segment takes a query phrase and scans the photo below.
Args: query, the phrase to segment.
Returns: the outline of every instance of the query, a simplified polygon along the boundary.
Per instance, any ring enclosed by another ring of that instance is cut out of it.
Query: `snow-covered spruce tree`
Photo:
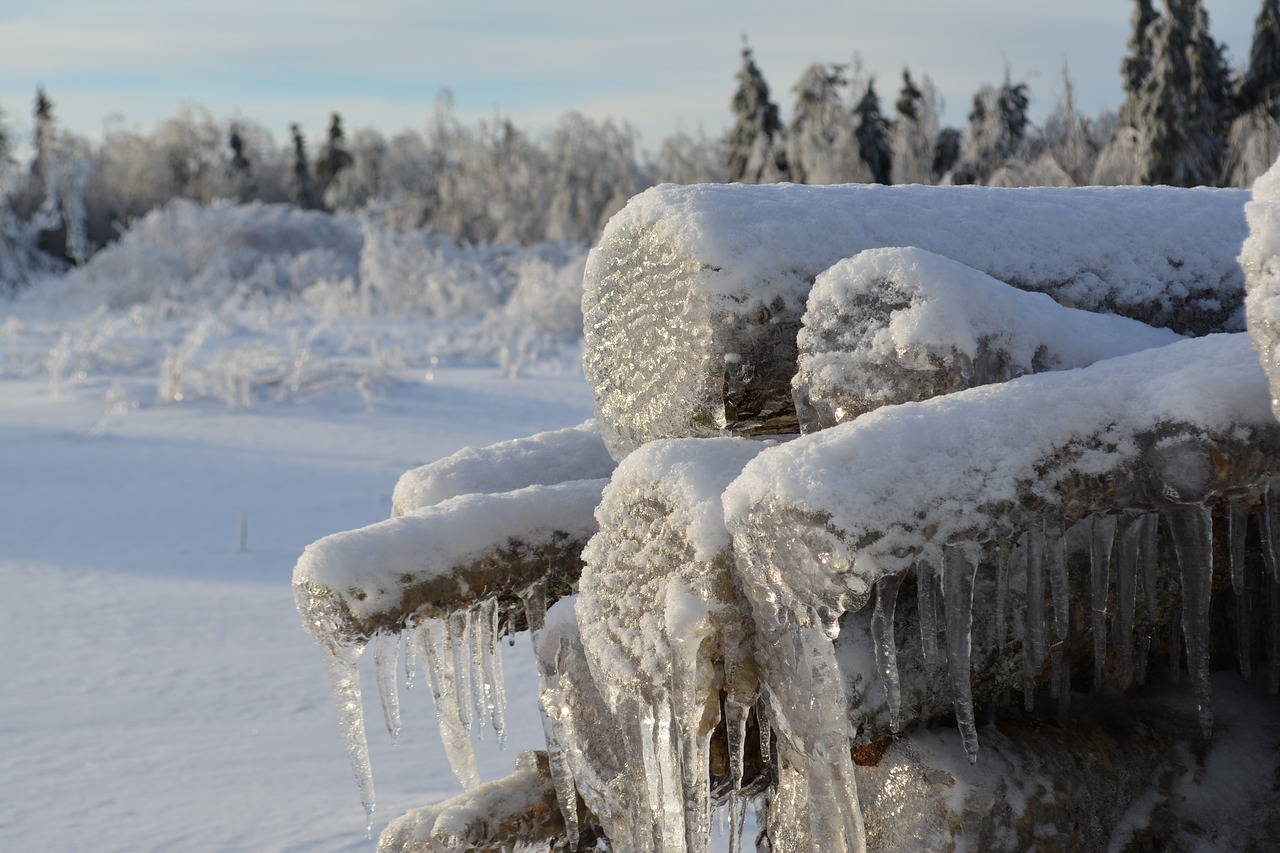
[[[841,90],[846,86],[843,67],[835,64],[812,63],[802,74],[794,89],[797,96],[792,118],[784,135],[791,180],[797,183],[818,184],[868,183],[873,181],[871,172],[861,158],[852,115],[844,103]]]
[[[295,123],[290,126],[290,131],[292,143],[291,176],[289,187],[291,201],[298,207],[305,210],[317,209],[321,206],[309,165],[305,149],[305,141],[299,125]]]
[[[985,183],[992,174],[1012,159],[1025,160],[1027,152],[1028,109],[1029,99],[1027,86],[1023,83],[1014,84],[1006,67],[1005,80],[998,89],[984,84],[974,96],[967,126],[962,137],[960,161],[951,174],[952,183],[960,184]]]
[[[918,87],[912,79],[909,70],[904,67],[902,88],[895,104],[897,114],[891,126],[889,142],[891,155],[890,182],[894,184],[934,184],[938,173],[934,171],[935,145],[938,138],[939,120],[938,95],[927,75]]]
[[[1128,54],[1121,63],[1121,72],[1125,95],[1119,111],[1120,123],[1125,126],[1136,127],[1138,123],[1141,103],[1143,99],[1143,88],[1150,74],[1153,62],[1153,52],[1151,26],[1160,17],[1149,0],[1135,0],[1135,7],[1131,19],[1131,34],[1128,43]]]
[[[1165,14],[1149,26],[1152,42],[1152,64],[1137,106],[1137,168],[1139,183],[1184,186],[1217,185],[1219,177],[1226,123],[1230,117],[1229,78],[1220,47],[1208,32],[1208,18],[1199,0],[1166,0]]]
[[[861,158],[870,170],[874,182],[884,184],[890,183],[892,157],[888,140],[889,126],[881,111],[879,98],[874,88],[874,78],[867,80],[866,89],[855,108],[855,133]]]
[[[1235,90],[1235,103],[1237,114],[1229,129],[1223,171],[1223,184],[1247,188],[1270,167],[1280,154],[1280,0],[1264,0],[1255,24],[1249,63]]]
[[[743,64],[737,75],[738,85],[730,104],[736,119],[726,138],[725,177],[730,182],[753,183],[767,183],[787,180],[790,174],[782,141],[783,126],[777,106],[770,99],[769,87],[754,60],[751,47],[744,45],[742,52]]]
[[[233,122],[229,129],[228,140],[228,147],[231,153],[231,157],[227,165],[226,172],[227,183],[233,188],[232,197],[237,201],[243,202],[248,200],[250,194],[253,177],[252,166],[245,152],[245,143],[238,123]]]
[[[347,148],[340,114],[333,111],[328,131],[326,145],[316,163],[315,174],[321,193],[326,193],[333,182],[342,171],[351,166],[353,159]]]

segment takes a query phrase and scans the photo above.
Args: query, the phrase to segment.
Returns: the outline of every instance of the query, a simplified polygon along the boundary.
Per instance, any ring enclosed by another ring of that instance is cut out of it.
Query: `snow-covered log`
[[[974,386],[1007,381],[1025,374],[1082,367],[1107,358],[1179,341],[1177,333],[1113,314],[1102,314],[1065,307],[1043,294],[1020,290],[955,261],[918,248],[869,249],[820,273],[811,291],[798,337],[799,359],[793,390],[802,433],[818,431],[885,405],[922,400]]]
[[[708,849],[712,802],[712,736],[720,725],[728,734],[728,787],[736,790],[742,783],[748,711],[755,705],[757,686],[749,609],[733,575],[733,556],[719,496],[738,471],[767,445],[747,439],[693,439],[651,442],[620,463],[596,513],[601,527],[588,546],[575,610],[579,624],[590,627],[580,639],[613,730],[620,733],[625,760],[611,784],[621,795],[629,836],[612,839],[627,849],[702,852]],[[594,791],[593,802],[606,794]]]
[[[1057,302],[1087,310],[1112,312],[1188,334],[1243,330],[1243,277],[1236,260],[1245,237],[1245,191],[1159,188],[994,189],[981,187],[665,185],[638,195],[611,221],[589,258],[584,281],[585,372],[593,388],[606,442],[619,458],[650,439],[735,434],[784,434],[798,431],[789,385],[796,370],[796,337],[809,289],[817,275],[840,260],[872,247],[912,246],[943,255],[1021,289],[1049,293]]]
[[[780,771],[778,785],[803,790],[843,774],[841,754],[817,747],[814,733],[852,724],[860,739],[874,740],[952,707],[971,761],[979,750],[974,705],[1020,683],[1029,701],[1044,682],[1065,699],[1075,655],[1091,650],[1097,686],[1114,656],[1131,679],[1144,665],[1152,630],[1171,625],[1175,657],[1184,640],[1201,727],[1208,733],[1213,721],[1209,686],[1210,610],[1215,571],[1214,512],[1224,517],[1230,546],[1217,568],[1219,586],[1234,586],[1244,615],[1261,587],[1278,588],[1275,515],[1280,497],[1267,488],[1280,471],[1280,428],[1268,412],[1265,382],[1245,335],[1225,335],[1181,342],[1068,372],[1043,374],[883,409],[762,453],[750,462],[723,498],[743,587],[752,602],[762,683],[782,749],[795,756],[790,777]],[[775,815],[781,835],[818,845],[841,821],[822,806],[805,806]],[[1244,550],[1247,519],[1258,514],[1268,575],[1260,582],[1248,576]],[[919,653],[900,632],[905,619],[894,614],[900,587],[908,574],[914,579],[913,633],[919,633]],[[855,656],[837,665],[843,613],[860,610],[862,630],[844,648]],[[1085,562],[1067,561],[1067,531],[1087,535]],[[1242,614],[1243,673],[1249,670],[1250,619]],[[1156,517],[1164,521],[1163,543],[1157,538]],[[1272,685],[1280,668],[1272,661]]]
[[[500,493],[535,485],[548,485],[578,480],[608,478],[616,464],[605,447],[597,421],[592,420],[571,428],[549,431],[480,448],[467,447],[437,461],[407,471],[399,478],[392,495],[393,515],[398,516],[460,495]]]
[[[517,756],[514,771],[506,777],[483,785],[438,804],[412,810],[392,821],[380,836],[377,848],[378,853],[502,853],[515,849],[528,849],[564,834],[565,826],[558,807],[545,753],[526,751]]]

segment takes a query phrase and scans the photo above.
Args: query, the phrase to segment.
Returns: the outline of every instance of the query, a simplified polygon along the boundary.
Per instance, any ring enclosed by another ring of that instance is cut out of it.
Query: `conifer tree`
[[[43,86],[38,86],[33,110],[34,122],[34,147],[35,151],[31,165],[31,174],[37,178],[41,178],[45,172],[55,139],[55,127],[52,102],[48,97]]]
[[[846,109],[841,92],[845,85],[843,66],[812,63],[802,74],[794,90],[797,96],[792,120],[786,131],[786,152],[792,180],[798,183],[827,184],[871,181],[871,172],[862,161],[855,132],[852,113]]]
[[[870,170],[874,183],[888,184],[891,179],[891,154],[888,141],[888,123],[881,114],[879,98],[874,89],[874,79],[869,79],[864,93],[855,108],[856,125],[855,132],[861,158]]]
[[[1138,175],[1141,183],[1181,186],[1215,185],[1218,181],[1228,109],[1228,77],[1220,48],[1208,32],[1208,19],[1199,0],[1165,0],[1166,13],[1151,25],[1153,62],[1138,104]]]
[[[935,144],[938,138],[938,113],[936,93],[927,77],[923,79],[920,87],[912,80],[909,70],[904,67],[902,88],[895,103],[897,115],[891,126],[890,133],[891,164],[890,171],[891,182],[895,184],[917,183],[922,184],[934,184],[938,172],[934,170]]]
[[[1235,90],[1235,106],[1238,114],[1230,127],[1223,171],[1223,184],[1247,188],[1280,157],[1280,0],[1264,0],[1255,24],[1249,64]]]
[[[770,101],[770,92],[762,74],[754,61],[752,51],[749,46],[744,45],[742,52],[742,66],[737,75],[738,85],[732,100],[735,121],[726,139],[726,179],[731,182],[758,183],[786,180],[789,175],[785,152],[781,144],[783,127],[776,104]]]
[[[1120,124],[1136,128],[1139,118],[1140,103],[1143,97],[1143,89],[1150,74],[1153,60],[1153,51],[1151,25],[1160,18],[1150,0],[1135,0],[1135,8],[1130,20],[1132,29],[1128,45],[1128,54],[1122,62],[1121,67],[1125,96],[1119,112]]]
[[[322,193],[326,191],[340,172],[349,167],[354,162],[347,148],[340,115],[332,112],[325,150],[317,161],[315,171]]]
[[[1273,118],[1280,118],[1280,0],[1263,0],[1262,7],[1255,22],[1249,64],[1238,86],[1236,100],[1239,111],[1243,113],[1260,107]]]
[[[291,199],[296,206],[305,210],[319,209],[320,205],[315,186],[310,170],[305,149],[305,142],[299,124],[291,124],[290,131],[293,145],[291,167],[290,194]]]

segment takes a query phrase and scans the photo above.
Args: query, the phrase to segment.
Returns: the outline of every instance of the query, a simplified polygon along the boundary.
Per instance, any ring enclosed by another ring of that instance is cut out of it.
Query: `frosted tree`
[[[1076,186],[1089,183],[1097,158],[1098,150],[1094,144],[1088,119],[1079,113],[1074,98],[1074,85],[1065,62],[1061,74],[1062,92],[1059,100],[1046,118],[1042,130],[1044,149],[1040,159],[1049,156]]]
[[[1248,188],[1280,155],[1280,0],[1264,0],[1255,24],[1249,64],[1236,89],[1235,100],[1238,114],[1230,126],[1223,172],[1223,184]]]
[[[338,175],[352,164],[353,159],[347,147],[340,114],[332,113],[325,147],[322,154],[316,161],[315,174],[322,193],[326,192]]]
[[[1028,87],[1022,83],[1014,84],[1006,67],[1005,80],[998,89],[984,84],[974,96],[968,122],[961,143],[960,163],[952,172],[952,183],[985,183],[989,176],[1011,159],[1025,159],[1028,125],[1027,109],[1029,102]]]
[[[770,99],[769,87],[755,62],[750,47],[744,45],[742,52],[742,66],[737,75],[738,85],[730,105],[736,119],[726,138],[725,176],[729,182],[764,183],[786,180],[790,176],[782,139],[783,126],[777,106]]]
[[[664,140],[653,163],[650,167],[655,183],[675,183],[684,184],[724,182],[726,177],[724,167],[726,160],[723,142],[709,139],[701,132],[696,136],[682,131],[678,131]]]
[[[879,98],[874,88],[874,79],[868,79],[865,91],[854,109],[855,119],[855,134],[861,159],[871,171],[873,181],[882,184],[890,183],[892,157],[888,140],[889,126],[881,111]]]
[[[873,176],[861,157],[852,115],[845,105],[842,95],[846,82],[842,65],[813,63],[804,71],[795,87],[796,101],[792,119],[785,133],[787,159],[791,172],[791,180],[797,183],[813,184],[870,183]]]
[[[919,86],[912,80],[909,70],[904,68],[902,88],[895,104],[897,115],[891,126],[889,140],[891,156],[890,178],[892,184],[933,184],[937,174],[934,169],[935,145],[939,130],[939,100],[936,90],[926,75]]]
[[[547,152],[553,171],[549,190],[550,204],[546,212],[546,238],[551,240],[594,241],[605,224],[631,197],[646,187],[648,181],[636,164],[637,133],[631,126],[608,121],[598,124],[581,114],[569,113],[562,117],[549,142]]]
[[[185,108],[178,116],[162,123],[155,133],[155,140],[168,170],[171,194],[185,197],[208,204],[216,196],[226,171],[226,157],[223,144],[224,130],[207,111],[201,108]]]
[[[305,210],[317,209],[320,205],[314,181],[312,177],[305,148],[305,141],[299,125],[295,123],[290,126],[292,146],[291,169],[291,178],[289,186],[290,199],[296,206]]]
[[[1120,123],[1134,128],[1138,123],[1144,87],[1151,71],[1153,60],[1153,51],[1151,27],[1160,17],[1149,0],[1135,0],[1135,7],[1131,19],[1132,30],[1128,44],[1128,54],[1122,62],[1121,67],[1125,96],[1120,109]]]
[[[1220,47],[1208,32],[1208,18],[1199,0],[1166,0],[1165,14],[1147,26],[1151,39],[1152,63],[1131,114],[1137,134],[1136,169],[1140,183],[1182,186],[1214,185],[1218,182],[1225,124],[1229,117],[1229,78]]]

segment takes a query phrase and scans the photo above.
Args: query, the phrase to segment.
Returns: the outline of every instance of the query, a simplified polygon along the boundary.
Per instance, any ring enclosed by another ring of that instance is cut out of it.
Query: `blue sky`
[[[1124,55],[1132,4],[1126,0],[744,0],[646,0],[642,3],[607,0],[470,0],[446,3],[433,0],[0,0],[0,106],[12,131],[26,137],[35,87],[44,84],[61,126],[94,138],[111,126],[147,131],[188,107],[205,107],[216,119],[245,118],[261,123],[282,142],[289,123],[297,121],[314,138],[322,135],[332,110],[341,112],[348,130],[372,126],[387,134],[424,126],[442,87],[451,90],[457,115],[468,123],[500,114],[531,133],[544,132],[567,110],[631,122],[650,151],[675,130],[719,136],[731,123],[729,106],[744,33],[784,115],[789,114],[792,87],[810,61],[849,62],[856,53],[875,78],[885,111],[891,112],[903,65],[932,78],[946,100],[945,121],[960,125],[979,84],[1001,80],[1006,65],[1031,88],[1033,117],[1042,117],[1059,97],[1061,64],[1068,63],[1079,107],[1088,113],[1120,105],[1119,63]],[[1262,0],[1205,0],[1215,34],[1237,67],[1247,59],[1253,24]]]

